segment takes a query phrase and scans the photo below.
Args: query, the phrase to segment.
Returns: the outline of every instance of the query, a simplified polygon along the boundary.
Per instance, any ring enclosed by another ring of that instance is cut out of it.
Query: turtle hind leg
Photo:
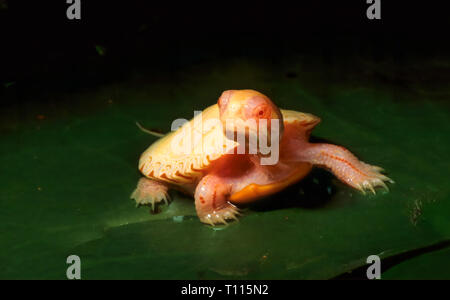
[[[197,186],[195,192],[195,203],[197,214],[201,222],[212,225],[213,226],[217,224],[227,224],[227,220],[238,220],[236,215],[240,215],[238,209],[228,201],[231,189],[231,185],[227,183],[224,179],[215,175],[204,176]]]
[[[170,197],[168,193],[168,186],[162,183],[143,177],[138,181],[137,187],[131,195],[130,198],[136,200],[136,206],[146,205],[151,206],[152,212],[155,212],[156,205],[163,202],[167,205],[169,204]]]

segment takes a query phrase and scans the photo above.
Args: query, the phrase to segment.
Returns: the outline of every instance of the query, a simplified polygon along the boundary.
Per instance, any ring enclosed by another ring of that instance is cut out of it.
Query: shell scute
[[[213,105],[202,112],[177,130],[166,135],[151,145],[141,156],[139,164],[139,168],[142,174],[151,178],[155,178],[173,183],[190,183],[201,177],[211,164],[214,161],[221,157],[227,151],[236,147],[237,143],[227,139],[223,134],[221,122],[219,122],[219,111],[217,105]],[[198,126],[200,123],[202,127],[199,130]]]

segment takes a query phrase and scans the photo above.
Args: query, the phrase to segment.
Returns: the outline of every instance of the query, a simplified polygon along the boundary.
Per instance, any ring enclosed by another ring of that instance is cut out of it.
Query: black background
[[[175,69],[206,59],[216,59],[236,55],[262,56],[275,60],[285,54],[287,49],[292,52],[313,54],[318,52],[325,56],[344,56],[349,52],[356,51],[375,60],[380,59],[387,55],[400,58],[406,53],[412,53],[418,57],[447,54],[449,49],[448,35],[449,21],[448,12],[441,2],[425,1],[381,1],[381,20],[368,20],[366,16],[367,5],[365,0],[333,1],[294,1],[290,2],[236,1],[183,2],[167,1],[162,2],[140,1],[81,1],[82,12],[81,20],[68,20],[66,16],[67,1],[8,1],[8,8],[0,11],[0,26],[2,34],[0,82],[21,82],[20,88],[37,90],[48,89],[76,90],[107,82],[122,80],[128,76],[132,69],[140,68],[146,72],[157,74],[158,68]],[[95,45],[102,45],[109,52],[101,58],[95,50]],[[53,82],[51,87],[43,83]]]

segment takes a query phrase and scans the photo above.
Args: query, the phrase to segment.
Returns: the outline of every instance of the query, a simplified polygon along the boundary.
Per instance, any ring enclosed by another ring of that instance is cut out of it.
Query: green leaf
[[[446,104],[430,100],[435,96],[422,93],[411,101],[409,92],[394,92],[382,84],[375,86],[361,82],[337,81],[328,85],[316,74],[293,62],[288,67],[299,73],[297,77],[285,77],[286,69],[258,62],[239,60],[219,65],[204,65],[204,71],[179,71],[176,83],[158,82],[137,87],[133,82],[113,85],[78,94],[55,94],[50,99],[67,99],[57,104],[39,105],[24,104],[29,115],[20,115],[2,110],[0,161],[0,217],[2,228],[0,232],[0,278],[65,278],[66,258],[73,254],[80,255],[83,279],[103,278],[216,279],[220,278],[319,279],[331,278],[364,265],[369,255],[377,254],[385,258],[450,239],[450,210],[448,177],[450,145],[448,138],[450,113]],[[377,195],[364,196],[337,181],[325,171],[317,170],[302,182],[271,198],[251,205],[242,220],[227,227],[212,228],[198,222],[192,199],[173,192],[174,202],[159,214],[150,214],[147,207],[137,208],[129,198],[140,176],[137,167],[139,156],[155,139],[138,130],[134,121],[140,121],[145,127],[169,130],[172,119],[193,117],[194,111],[213,104],[221,92],[230,88],[254,88],[267,94],[283,108],[309,112],[322,117],[322,122],[314,132],[315,136],[346,146],[364,161],[384,167],[396,182],[389,193],[380,190]],[[394,268],[385,274],[393,277],[405,275],[400,264],[397,272]],[[35,119],[38,114],[46,115],[46,119]]]
[[[447,248],[442,250],[421,255],[396,265],[382,274],[382,279],[388,279],[415,280],[421,279],[424,280],[448,280],[450,277],[450,249]]]

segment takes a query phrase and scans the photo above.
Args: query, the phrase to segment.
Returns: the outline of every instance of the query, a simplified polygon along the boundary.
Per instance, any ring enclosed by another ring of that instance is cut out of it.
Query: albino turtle
[[[197,214],[201,222],[213,225],[237,218],[238,210],[235,205],[251,201],[273,194],[302,179],[309,173],[313,165],[326,168],[344,183],[363,192],[369,190],[375,193],[374,187],[380,186],[388,189],[384,181],[394,182],[381,173],[384,169],[361,162],[350,151],[337,145],[309,142],[310,131],[321,121],[318,117],[310,114],[288,110],[281,110],[265,95],[253,90],[230,90],[222,93],[217,104],[210,106],[179,129],[164,136],[151,145],[140,157],[139,169],[143,175],[131,197],[138,205],[151,205],[153,211],[156,204],[163,202],[168,203],[168,189],[173,188],[194,196]],[[257,135],[267,129],[267,137],[277,136],[274,142],[279,142],[279,155],[276,164],[262,164],[262,159],[268,156],[258,146],[254,155],[248,146],[244,148],[244,154],[238,154],[237,147],[243,142],[236,137],[244,136],[247,143],[252,137],[260,140],[263,135]],[[193,142],[190,151],[180,151],[184,142],[193,140],[196,133],[201,141]],[[278,121],[278,129],[273,133],[271,125],[273,121]],[[235,127],[229,127],[225,124],[230,120],[235,122]],[[206,126],[207,121],[220,120],[211,124]]]

